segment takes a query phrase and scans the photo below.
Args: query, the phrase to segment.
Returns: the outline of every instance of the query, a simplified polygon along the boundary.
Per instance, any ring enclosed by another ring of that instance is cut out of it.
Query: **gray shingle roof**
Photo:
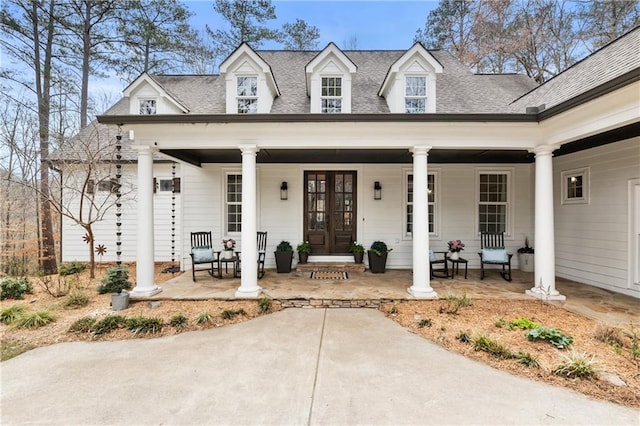
[[[512,111],[521,113],[525,112],[526,107],[535,106],[545,104],[547,109],[575,97],[640,67],[640,26],[598,50],[515,101],[512,105]]]

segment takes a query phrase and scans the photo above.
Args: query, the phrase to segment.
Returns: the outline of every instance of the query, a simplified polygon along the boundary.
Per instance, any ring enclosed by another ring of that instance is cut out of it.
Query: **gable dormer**
[[[395,62],[391,66],[379,91],[379,95],[386,99],[390,112],[395,113],[436,113],[436,75],[443,73],[443,67],[420,43],[416,43]]]
[[[351,113],[351,96],[352,78],[358,70],[356,66],[334,43],[330,43],[305,67],[307,88],[307,94],[310,98],[310,113]]]
[[[243,42],[220,66],[220,73],[225,77],[226,97],[226,113],[231,114],[260,113],[269,113],[274,100],[280,93],[270,66],[247,44]]]
[[[184,113],[188,113],[189,109],[178,99],[172,95],[154,79],[146,73],[142,73],[139,77],[126,88],[123,93],[125,98],[129,98],[129,103],[130,107],[129,114],[134,115],[176,114]]]

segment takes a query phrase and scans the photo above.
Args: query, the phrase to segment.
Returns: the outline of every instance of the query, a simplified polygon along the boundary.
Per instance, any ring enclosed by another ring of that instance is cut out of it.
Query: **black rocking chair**
[[[448,252],[446,251],[435,251],[429,250],[430,264],[430,279],[437,278],[448,278],[449,275],[448,272],[447,260],[446,256]],[[438,269],[434,270],[434,265],[438,265],[436,264],[441,264],[445,265],[443,269]],[[440,260],[437,256],[438,254],[442,254],[442,258]]]
[[[479,253],[481,266],[481,280],[484,279],[485,273],[484,264],[497,265],[501,265],[502,267],[500,274],[506,281],[512,281],[511,264],[512,254],[507,253],[504,244],[504,232],[494,233],[481,232],[481,252]]]
[[[257,233],[257,266],[258,270],[257,275],[258,279],[264,278],[265,273],[264,267],[266,256],[267,232],[259,231]],[[240,277],[241,268],[240,266],[241,252],[235,252],[238,259],[237,272],[237,277]]]
[[[196,280],[195,271],[208,271],[212,277],[218,269],[220,251],[213,251],[212,240],[212,236],[211,232],[191,232],[191,252],[190,254],[192,262],[192,278],[195,283]],[[196,265],[207,265],[207,268],[203,269],[196,269]]]

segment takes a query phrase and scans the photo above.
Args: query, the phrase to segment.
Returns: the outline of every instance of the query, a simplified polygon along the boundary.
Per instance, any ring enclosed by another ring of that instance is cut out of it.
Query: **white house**
[[[220,65],[220,75],[142,75],[124,91],[124,97],[97,120],[113,134],[123,135],[123,156],[133,162],[123,165],[123,180],[137,185],[137,198],[123,206],[122,258],[137,261],[137,286],[132,293],[145,296],[160,291],[153,281],[153,261],[179,259],[182,270],[190,268],[190,231],[211,231],[218,242],[227,237],[238,239],[244,265],[256,263],[256,230],[268,231],[268,254],[283,239],[294,245],[308,239],[312,245],[312,260],[345,257],[352,240],[368,245],[380,239],[393,248],[388,268],[413,268],[413,284],[408,290],[415,297],[436,297],[429,280],[428,250],[444,250],[449,239],[463,239],[471,268],[479,266],[480,231],[504,231],[507,248],[514,254],[527,237],[535,247],[535,281],[550,289],[552,297],[563,298],[555,289],[556,275],[640,298],[640,52],[640,29],[636,29],[589,56],[539,87],[523,75],[475,75],[448,53],[416,44],[406,51],[343,51],[331,43],[321,51],[255,51],[243,43]],[[63,260],[82,259],[86,247],[68,222],[64,227]],[[254,268],[244,268],[237,296],[256,297],[261,291]],[[113,244],[114,220],[101,223],[98,238]],[[171,191],[174,176],[180,178],[180,193]],[[274,265],[273,255],[267,255],[267,267]]]

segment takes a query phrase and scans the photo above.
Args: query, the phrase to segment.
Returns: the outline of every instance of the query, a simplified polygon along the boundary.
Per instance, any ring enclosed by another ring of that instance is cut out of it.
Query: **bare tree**
[[[594,50],[610,42],[636,26],[640,25],[640,2],[637,0],[609,0],[607,1],[581,1],[579,11],[581,18],[585,24],[584,36],[590,50]]]
[[[317,27],[310,25],[305,21],[297,18],[294,23],[285,23],[283,26],[283,33],[281,39],[284,45],[285,50],[310,50],[317,49],[318,45],[318,40],[320,36],[319,30]]]

